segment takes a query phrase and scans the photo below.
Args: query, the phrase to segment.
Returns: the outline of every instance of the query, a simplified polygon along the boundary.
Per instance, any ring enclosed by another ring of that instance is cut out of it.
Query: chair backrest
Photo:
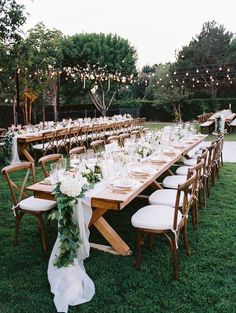
[[[204,161],[205,163],[204,159],[198,158],[197,163],[197,164],[190,169],[193,170],[196,172],[196,185],[194,186],[195,190],[195,194],[197,198],[198,195],[198,192],[201,187],[203,179],[204,167]],[[188,175],[189,177],[189,172]]]
[[[121,146],[124,146],[125,139],[130,138],[130,134],[128,133],[124,133],[119,135],[120,141]]]
[[[141,137],[140,135],[140,131],[138,130],[134,130],[130,132],[130,136],[132,139],[132,135],[133,137],[134,135],[136,140]]]
[[[107,142],[110,143],[117,142],[119,145],[119,140],[120,140],[119,136],[113,135],[115,136],[110,136],[107,138]]]
[[[86,149],[85,146],[81,146],[83,147],[77,147],[70,150],[69,153],[71,155],[75,154],[78,155],[86,153]]]
[[[217,144],[216,142],[212,142],[212,143],[208,148],[207,146],[208,154],[206,166],[206,174],[209,176],[211,173],[213,165],[214,167],[215,162],[216,152]]]
[[[68,141],[67,141],[69,133],[69,129],[68,128],[64,128],[64,129],[57,130],[56,133],[56,145],[55,147],[57,152],[60,152],[61,149],[65,149],[68,154],[67,144],[68,146]]]
[[[6,129],[4,128],[0,128],[0,136],[4,136],[6,132]]]
[[[50,152],[54,150],[56,143],[57,132],[55,130],[53,131],[48,131],[43,133],[42,144],[43,146],[42,151],[43,149],[43,154],[46,155],[49,150]]]
[[[188,216],[189,212],[189,211],[195,200],[196,194],[196,186],[197,174],[195,170],[190,169],[188,172],[188,176],[186,181],[182,184],[178,186],[175,205],[175,211],[173,223],[173,229],[174,231],[183,227],[184,223]],[[184,201],[183,199],[182,212],[182,217],[181,221],[177,225],[179,206],[180,208],[180,199],[181,193],[183,193]]]
[[[105,150],[105,141],[103,140],[98,140],[91,142],[90,145],[94,152],[97,153],[95,152],[100,152]]]
[[[72,147],[73,143],[74,145],[78,145],[80,144],[81,136],[80,138],[81,132],[81,127],[77,126],[76,126],[69,128],[69,135],[68,133],[70,143],[70,147]]]
[[[201,173],[201,177],[203,177],[206,173],[206,167],[207,163],[208,151],[207,149],[203,149],[202,152],[202,154],[198,156],[197,161],[197,163],[200,163],[202,159],[204,163],[203,166]]]
[[[61,154],[51,154],[40,158],[39,161],[38,161],[43,171],[45,177],[49,177],[49,173],[47,169],[47,165],[51,162],[53,162],[57,161],[63,157]]]
[[[21,162],[23,163],[14,164],[7,166],[2,169],[2,173],[6,180],[8,184],[11,194],[14,206],[16,206],[24,197],[28,197],[29,195],[25,189],[27,186],[28,179],[31,174],[32,176],[32,180],[31,184],[36,182],[35,181],[35,170],[34,163],[30,162]],[[19,172],[25,172],[23,173],[25,174],[20,176],[21,178],[19,179],[19,175],[16,174]]]

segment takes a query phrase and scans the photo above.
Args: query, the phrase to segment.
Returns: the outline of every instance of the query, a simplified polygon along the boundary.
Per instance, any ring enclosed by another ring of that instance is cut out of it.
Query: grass
[[[149,128],[153,130],[161,129],[163,127],[169,125],[173,125],[173,123],[165,123],[157,122],[159,123],[154,122],[152,123],[149,122],[145,123],[145,127]],[[229,134],[225,134],[225,141],[236,141],[236,132]],[[206,141],[211,141],[215,140],[215,136],[211,135],[209,135],[206,139]],[[199,131],[199,127],[197,123],[196,126],[197,131]]]
[[[236,215],[235,199],[236,181],[236,164],[227,164],[222,167],[221,176],[216,186],[212,188],[212,193],[207,202],[207,209],[200,209],[200,223],[196,232],[189,226],[189,237],[192,256],[188,257],[184,251],[182,241],[179,249],[180,271],[180,280],[177,282],[173,280],[173,275],[171,255],[167,242],[163,238],[157,237],[153,252],[144,249],[143,259],[140,270],[136,271],[134,267],[134,255],[128,257],[116,256],[94,250],[91,250],[91,255],[85,262],[85,266],[89,275],[95,283],[96,293],[91,302],[75,307],[70,307],[69,313],[77,312],[84,313],[173,313],[177,312],[200,313],[231,313],[236,311],[235,299],[236,289],[235,263],[236,255],[235,243]],[[42,253],[36,224],[34,219],[30,217],[23,218],[20,231],[20,242],[18,246],[13,246],[12,241],[14,230],[14,219],[11,209],[11,203],[8,188],[0,175],[1,196],[0,206],[0,313],[56,313],[47,277],[47,269],[49,257],[56,235],[56,224],[48,225],[46,231],[49,250],[46,254]],[[109,212],[106,217],[109,222],[128,243],[135,251],[135,232],[130,223],[131,216],[143,203],[136,200],[121,212]],[[103,240],[94,229],[91,229],[91,240],[99,242]]]

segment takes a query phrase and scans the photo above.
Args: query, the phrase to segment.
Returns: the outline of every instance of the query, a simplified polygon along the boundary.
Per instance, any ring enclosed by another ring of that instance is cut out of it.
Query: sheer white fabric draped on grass
[[[92,215],[91,202],[91,197],[103,190],[108,181],[97,183],[94,189],[89,190],[85,193],[85,197],[79,199],[77,204],[74,205],[74,220],[79,226],[81,243],[78,252],[78,256],[73,265],[66,267],[57,268],[54,264],[55,259],[59,253],[60,241],[58,237],[56,241],[50,257],[48,269],[48,277],[51,288],[51,291],[54,295],[54,302],[58,313],[59,312],[67,312],[69,305],[78,305],[90,301],[95,293],[95,289],[94,284],[90,277],[87,274],[83,264],[84,260],[89,257],[90,246],[89,241],[89,232],[88,225]]]

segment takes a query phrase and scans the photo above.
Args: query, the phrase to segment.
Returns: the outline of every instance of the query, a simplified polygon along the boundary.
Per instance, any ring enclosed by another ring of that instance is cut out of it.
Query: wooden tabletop
[[[144,178],[131,177],[136,180],[140,183],[136,187],[125,193],[120,193],[112,191],[106,186],[96,194],[96,190],[94,195],[91,200],[91,207],[102,207],[107,208],[113,210],[121,210],[146,188],[151,184],[155,183],[156,179],[161,175],[167,170],[183,156],[204,140],[206,136],[202,136],[182,149],[176,149],[176,153],[172,156],[170,156],[170,161],[163,163],[154,163],[147,160],[141,163],[153,168],[154,170],[152,174]],[[52,186],[44,184],[41,182],[35,184],[28,187],[27,189],[34,192],[35,197],[46,199],[54,199],[54,195],[52,195]]]

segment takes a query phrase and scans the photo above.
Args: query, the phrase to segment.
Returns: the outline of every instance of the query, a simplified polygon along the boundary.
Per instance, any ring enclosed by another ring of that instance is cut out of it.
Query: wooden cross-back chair
[[[215,161],[214,159],[215,164],[214,169],[214,176],[216,180],[216,177],[219,178],[220,168],[222,164],[223,166],[223,150],[224,138],[224,134],[221,134],[214,142],[216,143],[215,154]]]
[[[32,146],[33,150],[37,152],[41,152],[43,156],[44,155],[54,152],[56,149],[57,138],[57,134],[56,130],[52,131],[48,131],[43,133],[42,136],[42,141],[39,143]],[[35,158],[36,160],[36,157]]]
[[[69,138],[67,140],[69,143],[69,148],[70,150],[74,147],[72,146],[80,146],[81,140],[81,128],[82,127],[76,126],[69,128]]]
[[[105,141],[103,140],[97,140],[90,143],[90,145],[91,147],[95,153],[100,152],[105,150]]]
[[[89,145],[89,125],[83,125],[81,128],[81,145],[84,145],[85,144],[87,148]]]
[[[135,136],[135,140],[139,139],[141,136],[140,135],[140,131],[138,130],[134,130],[130,132],[130,137]]]
[[[119,145],[120,139],[118,135],[112,135],[114,136],[110,136],[107,138],[107,142],[108,144],[111,143],[115,142],[116,143]]]
[[[49,173],[47,169],[47,165],[52,162],[56,162],[62,158],[63,158],[63,155],[61,154],[49,154],[51,155],[47,155],[40,158],[38,162],[42,169],[43,173],[45,177],[49,177]]]
[[[22,217],[26,214],[28,214],[36,217],[38,224],[40,232],[43,250],[46,251],[47,247],[45,237],[43,214],[44,213],[49,211],[57,205],[55,201],[39,199],[29,195],[26,189],[28,182],[29,177],[32,176],[32,180],[31,184],[35,182],[35,172],[34,163],[28,162],[22,162],[24,163],[10,165],[3,168],[2,172],[8,184],[11,193],[13,204],[12,208],[15,216],[15,230],[14,243],[16,244],[18,241],[19,227]],[[20,171],[22,179],[18,182],[18,178],[14,175],[19,173]]]
[[[0,128],[0,147],[4,148],[2,147],[4,147],[4,142],[6,130],[5,128]]]
[[[195,201],[196,185],[196,179],[197,175],[196,172],[190,169],[188,175],[188,179],[178,187],[176,195],[175,207],[160,205],[148,205],[140,209],[132,216],[131,223],[136,229],[137,236],[136,239],[136,269],[140,268],[142,253],[141,248],[147,235],[149,235],[150,242],[149,243],[151,249],[153,245],[153,238],[155,234],[162,234],[167,238],[172,251],[175,279],[179,279],[178,254],[178,244],[181,232],[183,231],[184,237],[184,243],[187,254],[190,255],[190,251],[188,243],[187,228],[187,222],[189,211]],[[179,203],[181,194],[182,192],[184,195],[183,203],[181,211]]]
[[[216,154],[217,144],[216,142],[212,142],[212,143],[208,148],[207,146],[208,154],[206,165],[205,182],[207,189],[208,196],[210,196],[210,178],[213,186],[215,183],[215,176],[214,178],[215,172],[214,168],[215,164],[215,160]]]
[[[68,136],[69,132],[68,128],[64,128],[56,131],[56,141],[54,145],[55,145],[55,149],[58,154],[61,150],[64,150],[68,155]]]
[[[84,146],[80,147],[76,147],[72,149],[69,151],[69,155],[74,155],[72,154],[79,155],[86,153],[86,147]]]
[[[128,133],[124,133],[119,135],[120,140],[120,144],[123,148],[124,147],[125,141],[126,139],[130,138],[130,134]]]

